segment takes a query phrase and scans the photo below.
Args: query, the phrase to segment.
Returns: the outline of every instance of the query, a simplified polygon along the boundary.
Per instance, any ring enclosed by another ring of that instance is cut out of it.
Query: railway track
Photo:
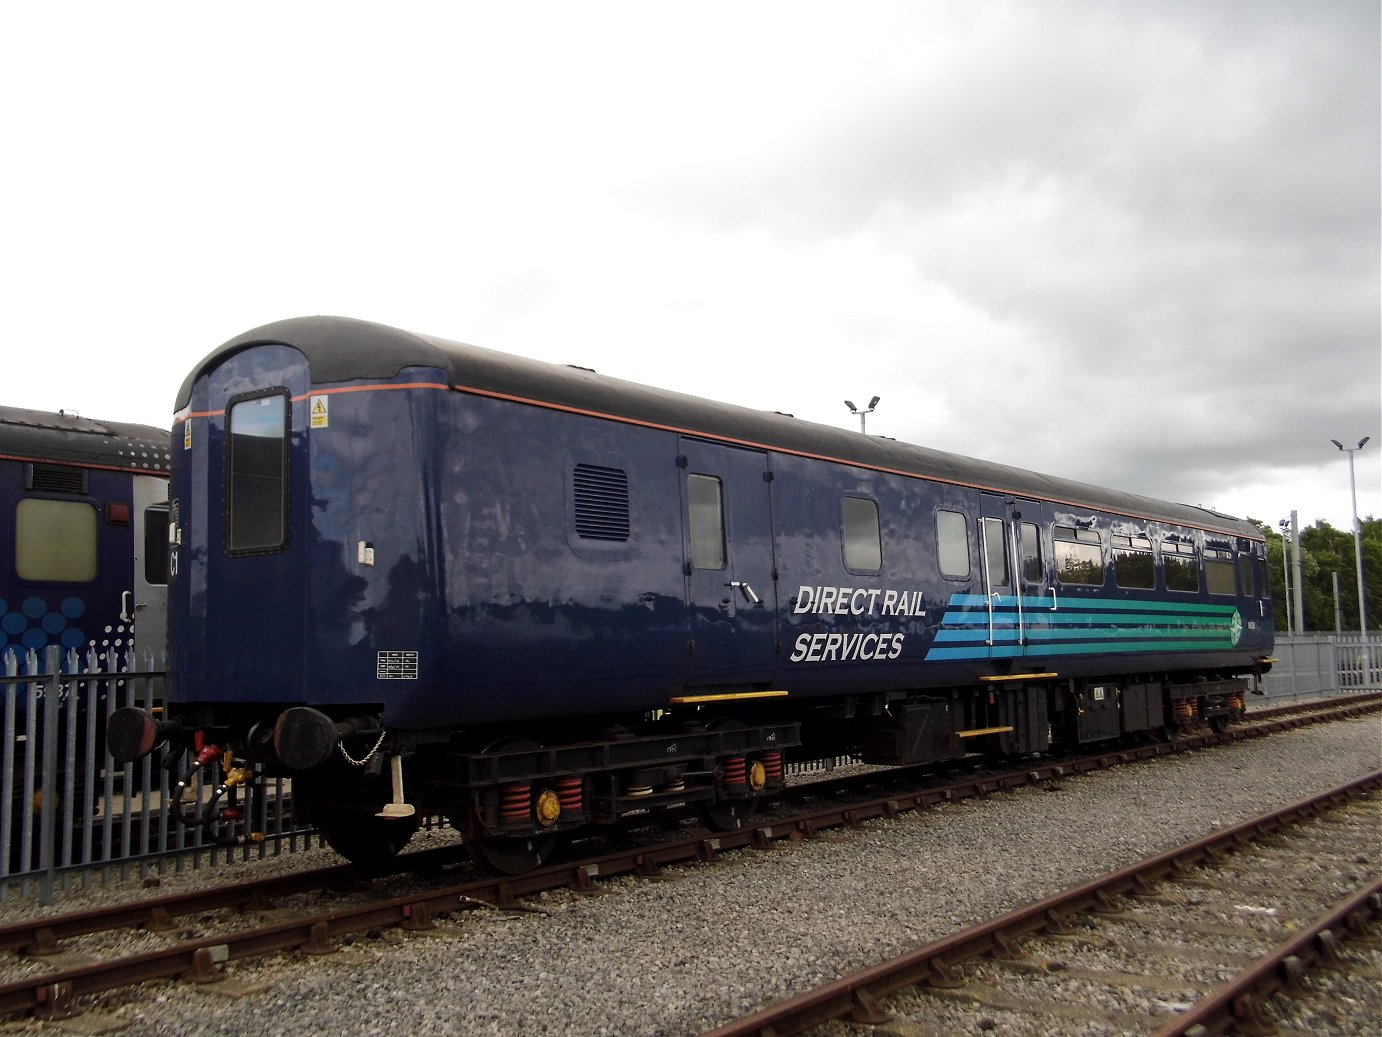
[[[1375,944],[1382,929],[1382,868],[1376,855],[1382,824],[1382,770],[1341,787],[1196,840],[717,1028],[703,1037],[781,1037],[797,1033],[832,1035],[874,1033],[880,1024],[899,1037],[999,1029],[1003,1032],[1097,1033],[1201,1037],[1230,1032],[1275,1033],[1267,1003],[1274,995],[1300,988],[1306,970],[1347,968],[1341,945],[1353,935]]]
[[[800,839],[868,820],[1175,752],[1256,736],[1382,707],[1382,697],[1369,706],[1356,702],[1309,717],[1284,716],[1218,735],[1207,733],[1173,743],[1158,743],[1003,773],[990,773],[907,791],[891,787],[882,795],[867,795],[879,776],[866,775],[796,787],[792,795],[815,806],[792,813],[798,802],[780,804],[777,816],[733,832],[693,836],[591,857],[517,877],[476,879],[468,869],[456,867],[457,848],[409,854],[398,861],[398,873],[383,883],[349,866],[312,870],[278,878],[165,896],[50,918],[37,918],[0,926],[0,949],[13,952],[0,987],[0,1015],[30,1011],[58,1016],[75,1010],[83,996],[157,978],[222,979],[229,964],[273,952],[328,953],[354,934],[392,926],[426,930],[439,916],[480,907],[518,908],[524,898],[551,889],[594,890],[601,879],[623,874],[653,875],[666,866],[712,859],[729,850]],[[130,954],[126,940],[103,940],[101,935],[139,930],[144,948]],[[320,910],[319,893],[345,886],[350,892],[329,910]],[[300,896],[309,899],[306,911],[284,906]]]

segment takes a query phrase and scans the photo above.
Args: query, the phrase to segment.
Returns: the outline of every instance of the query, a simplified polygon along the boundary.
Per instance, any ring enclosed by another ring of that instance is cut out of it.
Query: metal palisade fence
[[[287,782],[271,780],[264,788],[265,837],[230,846],[214,841],[201,828],[171,821],[166,810],[181,775],[161,764],[159,752],[127,768],[115,765],[105,751],[106,718],[119,706],[138,705],[150,710],[160,709],[165,677],[148,657],[140,668],[132,651],[82,655],[52,647],[44,653],[7,651],[0,656],[5,675],[0,679],[3,744],[0,761],[0,898],[36,894],[44,905],[71,885],[192,868],[309,848],[316,844],[309,831],[294,827],[287,804]],[[197,778],[183,790],[184,814],[193,816],[212,794]]]
[[[1356,634],[1331,634],[1277,635],[1273,655],[1276,661],[1262,683],[1267,699],[1286,699],[1332,693],[1348,694],[1382,690],[1382,634],[1370,634],[1366,637]]]

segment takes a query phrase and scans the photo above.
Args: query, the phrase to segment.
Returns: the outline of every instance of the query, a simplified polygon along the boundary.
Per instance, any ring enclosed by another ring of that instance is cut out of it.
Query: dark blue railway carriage
[[[1197,721],[1226,724],[1264,670],[1272,642],[1263,539],[1257,527],[1231,517],[638,385],[359,321],[328,317],[281,321],[238,337],[206,357],[182,386],[174,435],[169,719],[117,716],[111,746],[132,758],[166,737],[181,746],[230,748],[260,770],[294,773],[295,794],[337,847],[356,859],[398,849],[422,813],[444,813],[489,864],[514,871],[540,863],[561,833],[674,804],[699,803],[716,824],[736,824],[758,794],[780,782],[784,753],[859,752],[878,763],[945,760],[976,752],[1026,753]]]
[[[0,572],[0,655],[48,648],[116,650],[122,654],[132,645],[137,625],[140,646],[155,652],[161,666],[166,624],[167,499],[169,438],[167,431],[138,424],[90,420],[73,414],[0,407]]]

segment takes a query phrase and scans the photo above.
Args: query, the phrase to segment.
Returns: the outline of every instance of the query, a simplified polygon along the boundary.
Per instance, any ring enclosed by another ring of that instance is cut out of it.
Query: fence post
[[[40,793],[39,836],[40,903],[46,907],[53,903],[57,861],[56,832],[56,818],[59,808],[57,773],[57,759],[61,674],[61,649],[55,645],[50,645],[45,652],[44,671],[39,676],[44,695],[43,718],[44,727],[41,748],[42,770],[42,788]]]

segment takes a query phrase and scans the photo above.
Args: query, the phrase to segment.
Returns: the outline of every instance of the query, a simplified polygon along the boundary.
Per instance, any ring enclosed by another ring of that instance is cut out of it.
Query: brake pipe
[[[169,807],[169,812],[176,821],[186,827],[193,828],[200,827],[202,823],[199,819],[190,818],[184,815],[181,806],[182,797],[197,773],[204,767],[221,755],[221,749],[215,745],[204,745],[179,777]]]
[[[218,831],[216,824],[218,819],[233,820],[243,818],[248,822],[247,812],[242,812],[238,807],[229,807],[217,817],[216,811],[218,802],[229,791],[252,782],[253,774],[248,767],[235,767],[228,770],[224,780],[215,788],[202,813],[201,826],[209,838],[220,845],[232,846],[261,841],[265,835],[261,832],[247,832],[239,836]]]

